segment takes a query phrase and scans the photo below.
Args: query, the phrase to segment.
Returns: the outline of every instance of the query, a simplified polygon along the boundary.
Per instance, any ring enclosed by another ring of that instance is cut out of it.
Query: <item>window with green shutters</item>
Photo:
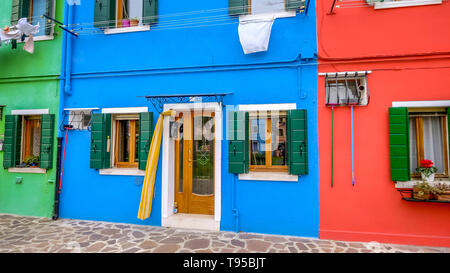
[[[158,19],[158,0],[136,0],[132,1],[120,0],[95,0],[94,13],[94,26],[101,29],[110,28],[115,28],[130,27],[141,25],[145,25],[157,23]]]
[[[153,112],[143,112],[139,114],[91,114],[91,148],[90,167],[96,169],[121,168],[135,169],[145,170],[147,163],[148,154],[153,134]]]
[[[305,1],[299,0],[272,0],[261,2],[262,1],[240,0],[228,0],[229,6],[228,10],[229,14],[233,16],[238,15],[255,14],[268,13],[272,12],[275,13],[294,10],[304,10],[305,6]]]
[[[44,115],[36,116],[5,115],[5,131],[3,167],[6,169],[20,166],[22,167],[26,167],[25,163],[30,156],[33,156],[39,159],[38,168],[51,169],[53,166],[53,157],[55,121],[55,115],[51,114]]]
[[[35,25],[38,23],[41,25],[41,31],[34,36],[45,35],[51,35],[53,32],[53,22],[40,17],[44,14],[51,17],[55,17],[55,0],[12,0],[11,17],[11,25],[16,25],[19,19],[23,18],[27,18],[29,23]]]
[[[228,153],[229,159],[229,173],[245,173],[262,171],[277,172],[283,172],[295,175],[306,175],[308,171],[307,127],[307,121],[306,110],[301,110],[258,112],[246,112],[242,111],[234,112],[229,112],[227,133],[228,131],[229,149]]]
[[[389,126],[390,148],[391,181],[409,181],[412,179],[420,179],[421,175],[416,169],[420,166],[420,162],[425,159],[433,161],[434,165],[437,169],[435,176],[438,178],[449,178],[449,145],[450,141],[449,136],[449,126],[450,114],[449,109],[436,107],[432,108],[421,108],[391,107],[389,110]]]

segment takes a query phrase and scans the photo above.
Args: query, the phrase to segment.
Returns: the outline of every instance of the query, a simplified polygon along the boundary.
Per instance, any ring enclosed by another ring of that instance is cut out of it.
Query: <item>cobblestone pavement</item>
[[[387,244],[351,242],[323,240],[289,236],[282,236],[248,233],[214,232],[115,223],[61,219],[54,221],[48,218],[26,217],[0,214],[0,252],[29,253],[55,252],[62,253],[96,252],[113,253],[119,252],[128,253],[175,253],[205,252],[224,253],[260,252],[299,253],[303,252],[316,253],[326,253],[335,252],[340,253],[399,252],[416,253],[450,253],[450,248],[426,247]]]

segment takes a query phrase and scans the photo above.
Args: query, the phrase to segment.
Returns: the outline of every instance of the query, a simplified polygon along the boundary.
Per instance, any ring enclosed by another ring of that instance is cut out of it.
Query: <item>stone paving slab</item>
[[[126,224],[79,220],[61,219],[54,221],[47,218],[27,217],[4,214],[0,214],[0,253],[140,253],[260,253],[264,252],[271,253],[372,253],[376,252],[391,253],[450,253],[450,248],[413,246],[405,245],[383,244],[372,242],[368,243],[321,240],[310,238],[249,233],[215,232]]]

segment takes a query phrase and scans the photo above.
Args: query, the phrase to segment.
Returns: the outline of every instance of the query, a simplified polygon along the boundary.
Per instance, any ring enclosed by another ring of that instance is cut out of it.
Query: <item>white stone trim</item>
[[[64,111],[78,111],[89,110],[93,111],[91,110],[97,110],[100,108],[64,108]]]
[[[113,34],[125,33],[134,32],[145,31],[149,31],[150,29],[150,25],[146,25],[142,26],[127,27],[119,28],[108,28],[104,30],[104,34],[108,35]]]
[[[238,110],[241,111],[250,111],[248,112],[255,111],[275,111],[292,110],[297,109],[297,107],[296,103],[284,103],[280,104],[254,104],[242,105],[238,105]]]
[[[413,188],[414,186],[415,185],[423,181],[421,180],[413,180],[411,181],[399,181],[395,182],[395,188],[402,189]],[[435,181],[431,182],[426,182],[430,185],[433,186],[437,184],[442,183],[447,185],[450,186],[450,182],[448,179],[442,180],[435,179]]]
[[[26,167],[24,168],[8,168],[8,172],[13,173],[33,173],[40,174],[44,174],[48,171],[46,169],[38,168],[32,168]]]
[[[299,176],[297,175],[292,175],[287,173],[277,172],[249,172],[251,173],[243,174],[239,174],[239,180],[245,180],[266,181],[283,181],[294,182],[298,182]]]
[[[108,169],[100,169],[99,172],[100,175],[111,175],[130,176],[145,176],[145,170],[126,168],[110,168]]]
[[[450,100],[436,100],[434,101],[396,101],[392,102],[392,107],[400,107],[417,108],[436,107],[450,107]]]
[[[214,220],[220,228],[221,214],[221,152],[222,128],[223,124],[222,117],[222,108],[220,103],[183,103],[181,104],[164,104],[164,111],[170,110],[181,111],[188,111],[196,109],[211,110],[215,112],[215,148],[214,167],[215,171],[214,178]],[[174,158],[174,141],[169,138],[169,131],[170,119],[165,117],[163,124],[162,163],[162,185],[161,208],[162,226],[170,226],[170,221],[166,220],[173,215],[174,189],[174,166],[173,162]],[[201,228],[194,225],[186,226],[183,228]]]
[[[168,217],[162,217],[162,226],[165,226],[177,228],[188,228],[200,230],[216,231],[220,231],[220,221],[215,221],[213,215],[188,214],[182,213],[177,213],[179,214],[174,214]]]
[[[120,107],[118,108],[102,108],[102,113],[121,114],[135,113],[148,112],[148,107]]]
[[[11,115],[34,115],[49,114],[49,109],[24,109],[22,110],[13,110],[11,111]]]
[[[405,0],[401,1],[383,2],[376,2],[374,6],[374,9],[378,9],[397,8],[405,7],[418,6],[429,5],[442,4],[442,0]]]

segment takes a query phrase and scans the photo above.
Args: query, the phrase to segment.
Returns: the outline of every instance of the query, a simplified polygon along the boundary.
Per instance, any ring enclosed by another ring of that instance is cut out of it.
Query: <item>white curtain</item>
[[[436,168],[438,168],[437,173],[444,173],[444,165],[443,142],[441,121],[441,117],[423,117],[423,131],[424,151],[424,155],[425,159],[428,159],[433,161]]]
[[[417,163],[417,144],[416,139],[417,141],[416,134],[416,125],[415,118],[410,118],[409,121],[409,127],[410,147],[410,163],[411,173],[416,173]]]

